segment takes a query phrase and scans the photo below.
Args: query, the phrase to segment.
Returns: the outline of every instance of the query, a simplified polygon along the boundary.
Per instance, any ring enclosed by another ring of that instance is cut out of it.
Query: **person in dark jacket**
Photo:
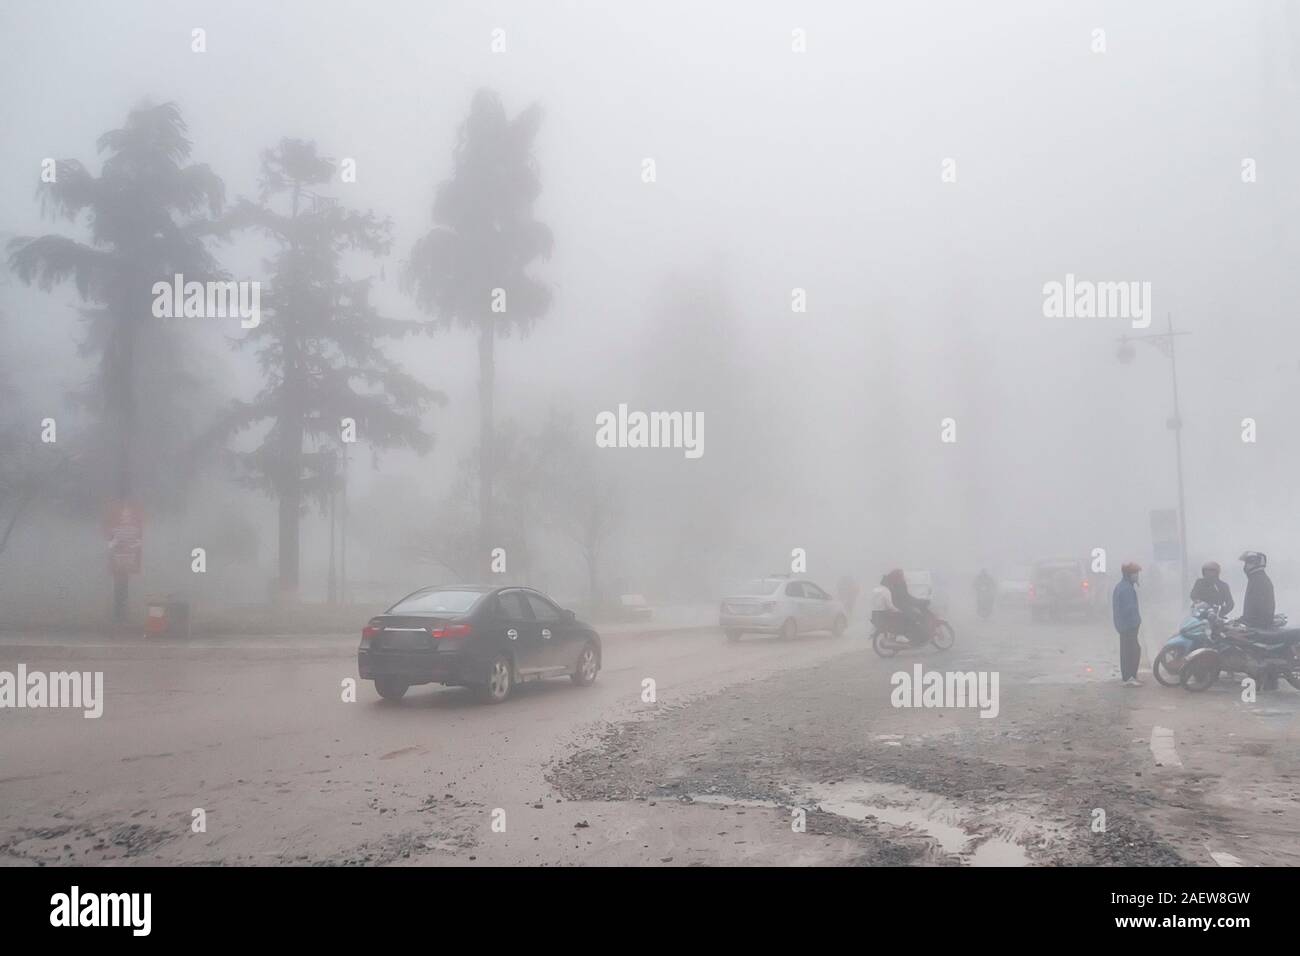
[[[1136,677],[1141,657],[1141,649],[1138,640],[1141,618],[1136,587],[1141,566],[1133,562],[1128,562],[1121,567],[1122,577],[1113,590],[1112,599],[1113,621],[1120,638],[1120,655],[1121,679],[1126,686],[1140,686],[1142,682]]]
[[[837,584],[837,597],[845,610],[845,615],[848,619],[852,619],[854,609],[859,592],[858,583],[846,574],[840,578]]]
[[[882,578],[880,583],[888,589],[895,608],[903,615],[904,625],[904,635],[910,642],[916,640],[920,634],[919,626],[923,620],[926,603],[912,596],[908,589],[904,573],[901,569],[893,569]]]
[[[1217,562],[1206,562],[1202,568],[1202,577],[1195,582],[1190,595],[1191,601],[1204,603],[1216,608],[1220,617],[1226,617],[1235,606],[1228,584],[1220,578],[1221,568]]]
[[[1271,581],[1265,571],[1267,558],[1263,553],[1247,551],[1240,556],[1247,579],[1247,585],[1243,602],[1243,623],[1252,628],[1270,629],[1274,628],[1275,604],[1274,589]]]

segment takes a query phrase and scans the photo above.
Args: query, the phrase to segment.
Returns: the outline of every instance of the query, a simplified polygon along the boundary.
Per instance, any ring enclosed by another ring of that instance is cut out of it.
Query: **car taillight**
[[[382,627],[368,624],[363,629],[361,633],[361,639],[364,643],[370,641],[382,631]]]
[[[1028,590],[1028,594],[1030,598],[1035,597],[1036,593],[1036,588],[1034,584],[1030,584]]]
[[[469,624],[454,624],[443,626],[430,628],[430,633],[433,639],[437,639],[463,637],[469,636],[472,632],[472,626]]]
[[[1091,583],[1085,579],[1082,583],[1082,587],[1085,591],[1089,589]]]

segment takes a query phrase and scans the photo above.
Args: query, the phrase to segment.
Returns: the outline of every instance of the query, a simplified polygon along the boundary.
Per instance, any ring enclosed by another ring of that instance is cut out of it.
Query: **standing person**
[[[1225,618],[1235,606],[1229,585],[1220,578],[1221,570],[1219,563],[1211,561],[1202,566],[1202,577],[1195,582],[1190,595],[1191,601],[1205,603],[1215,608],[1219,616]]]
[[[846,618],[852,620],[854,607],[859,593],[858,584],[850,577],[846,575],[840,578],[837,584],[837,598],[844,607]]]
[[[1141,656],[1141,650],[1138,640],[1141,618],[1136,587],[1141,567],[1134,562],[1128,562],[1121,567],[1122,577],[1113,590],[1112,599],[1113,621],[1120,638],[1120,656],[1121,678],[1125,686],[1142,686],[1137,674]]]
[[[997,585],[995,580],[986,568],[981,570],[974,583],[977,602],[977,611],[982,618],[986,618],[990,616],[993,610],[996,597]]]
[[[1274,627],[1275,606],[1274,589],[1271,581],[1265,571],[1267,559],[1265,555],[1259,552],[1247,551],[1240,556],[1247,579],[1247,585],[1243,601],[1243,623],[1252,628],[1270,629]]]

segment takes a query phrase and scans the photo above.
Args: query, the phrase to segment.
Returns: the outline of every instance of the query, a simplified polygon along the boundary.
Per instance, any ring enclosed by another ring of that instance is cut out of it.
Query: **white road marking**
[[[1183,765],[1175,747],[1174,733],[1171,729],[1158,726],[1153,726],[1150,742],[1150,748],[1157,764],[1163,766],[1169,766],[1182,767]]]

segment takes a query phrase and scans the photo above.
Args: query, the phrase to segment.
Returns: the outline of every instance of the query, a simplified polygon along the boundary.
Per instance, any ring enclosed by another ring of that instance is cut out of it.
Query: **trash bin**
[[[188,601],[170,596],[148,602],[145,637],[158,637],[188,639],[190,635],[190,606]]]

